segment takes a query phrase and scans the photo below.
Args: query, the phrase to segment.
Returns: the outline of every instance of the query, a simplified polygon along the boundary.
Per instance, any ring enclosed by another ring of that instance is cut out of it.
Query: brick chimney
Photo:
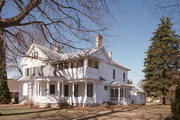
[[[97,34],[96,37],[96,47],[102,47],[102,43],[103,37],[99,34]]]

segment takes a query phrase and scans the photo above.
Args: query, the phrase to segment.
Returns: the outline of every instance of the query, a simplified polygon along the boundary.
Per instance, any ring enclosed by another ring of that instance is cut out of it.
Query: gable
[[[92,57],[93,56],[97,58],[99,58],[105,61],[106,62],[111,62],[112,61],[104,47],[102,47],[102,48],[97,50],[96,52],[92,53]]]
[[[35,64],[39,64],[43,63],[43,60],[47,60],[48,58],[40,49],[33,44],[32,44],[27,52],[25,56],[22,60],[21,65],[26,65]],[[32,58],[34,53],[37,52],[38,58],[40,59],[34,59]]]

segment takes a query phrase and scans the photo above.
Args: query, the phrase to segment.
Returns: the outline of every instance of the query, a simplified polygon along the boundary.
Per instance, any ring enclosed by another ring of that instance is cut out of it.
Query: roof
[[[138,87],[134,85],[130,85],[132,86],[132,91],[134,91],[138,93],[138,92],[141,93],[145,93],[145,91]]]
[[[94,54],[95,53],[100,50],[104,50],[106,54],[106,56],[110,57],[107,54],[107,52],[103,46],[102,47],[98,47],[85,50],[77,51],[79,52],[67,53],[62,53],[55,51],[57,50],[52,50],[46,47],[36,44],[32,44],[30,48],[33,46],[38,48],[40,50],[47,56],[49,60],[54,61],[60,61],[70,59],[81,57],[90,56]],[[115,62],[111,59],[108,60],[110,60],[109,63],[116,66],[128,71],[130,70],[130,69],[119,64]]]
[[[110,84],[110,86],[118,87],[120,86],[129,87],[133,87],[131,85],[122,83],[123,82],[116,81],[112,81]]]
[[[78,57],[82,57],[90,55],[94,53],[98,50],[102,48],[101,47],[99,48],[94,48],[86,50],[82,50],[77,52],[69,53],[62,53],[58,52],[55,50],[50,50],[49,48],[39,45],[35,44],[31,44],[34,46],[38,48],[50,59],[54,61],[58,61],[63,60],[72,59]]]

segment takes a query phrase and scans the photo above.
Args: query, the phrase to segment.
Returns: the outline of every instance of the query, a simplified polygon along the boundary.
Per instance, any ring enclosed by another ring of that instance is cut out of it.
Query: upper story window
[[[81,59],[77,61],[77,67],[82,67],[83,65],[83,59]]]
[[[115,69],[113,69],[113,79],[115,79]]]
[[[43,66],[41,66],[37,67],[25,68],[25,74],[23,75],[28,76],[33,76],[40,75],[40,73],[43,68]]]
[[[97,60],[89,59],[88,60],[88,66],[94,68],[98,69],[98,61]]]
[[[74,68],[83,67],[84,63],[83,65],[83,59],[78,59],[80,60],[75,60],[68,62],[70,61],[65,61],[58,64],[58,69],[61,70],[65,69]]]
[[[123,73],[123,81],[125,81],[125,73]]]

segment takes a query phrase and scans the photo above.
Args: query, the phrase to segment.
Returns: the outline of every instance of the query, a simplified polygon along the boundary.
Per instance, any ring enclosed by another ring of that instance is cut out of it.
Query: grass
[[[98,119],[99,120],[103,120],[107,119],[118,120],[163,120],[171,116],[171,112],[170,107],[169,105],[163,106],[165,105],[141,105],[121,106],[108,106],[88,107],[76,107],[69,109],[44,109],[30,108],[29,106],[15,105],[8,105],[6,106],[0,105],[0,111],[2,114],[2,116],[0,116],[0,120],[30,120],[28,119],[35,120],[67,120],[71,119],[82,120],[86,119],[87,120],[91,119],[92,120]]]

